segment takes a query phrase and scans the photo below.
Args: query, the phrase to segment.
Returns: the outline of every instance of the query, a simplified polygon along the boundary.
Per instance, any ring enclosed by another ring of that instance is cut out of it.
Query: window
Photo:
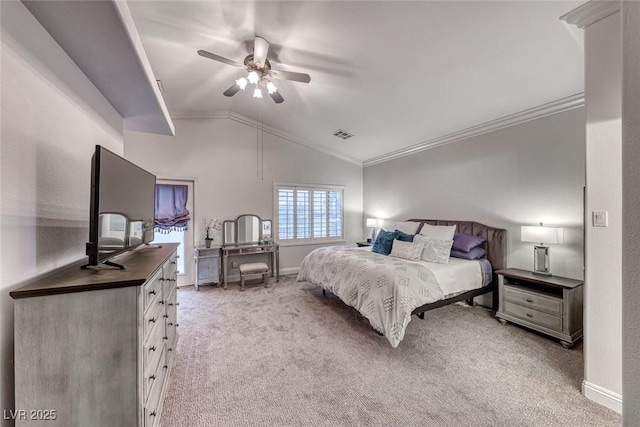
[[[275,184],[275,196],[277,208],[276,220],[277,224],[277,240],[282,243],[318,242],[343,240],[343,188],[332,186],[303,185]]]

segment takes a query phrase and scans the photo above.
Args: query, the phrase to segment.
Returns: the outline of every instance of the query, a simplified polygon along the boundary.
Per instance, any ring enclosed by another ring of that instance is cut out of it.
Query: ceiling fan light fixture
[[[277,92],[278,89],[277,88],[273,82],[269,81],[266,85],[269,96],[270,95],[276,92]]]
[[[253,84],[257,84],[259,82],[260,78],[257,73],[256,71],[251,71],[248,75],[248,81]]]
[[[236,79],[236,83],[240,88],[241,90],[245,90],[246,87],[248,83],[247,79],[246,79],[243,77],[237,80]]]
[[[255,98],[262,99],[263,97],[261,89],[258,87],[256,87],[254,91],[253,96]]]

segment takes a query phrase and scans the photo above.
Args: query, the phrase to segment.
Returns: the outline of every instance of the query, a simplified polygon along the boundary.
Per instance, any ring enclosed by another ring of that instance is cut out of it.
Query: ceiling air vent
[[[335,132],[334,133],[333,135],[344,140],[348,139],[354,136],[354,135],[347,132],[343,130],[340,129]]]

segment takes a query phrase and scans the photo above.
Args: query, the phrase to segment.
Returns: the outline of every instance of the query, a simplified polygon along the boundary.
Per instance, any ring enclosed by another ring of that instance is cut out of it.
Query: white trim
[[[292,267],[288,268],[281,268],[280,271],[280,276],[292,274],[298,274],[300,270],[300,267]]]
[[[281,138],[293,143],[322,153],[361,167],[363,166],[362,161],[342,153],[325,148],[310,141],[304,141],[300,138],[283,130],[272,127],[243,115],[229,111],[195,112],[184,111],[172,114],[172,119],[229,119],[254,128],[258,128],[262,131]]]
[[[601,0],[596,1],[592,0],[582,5],[560,17],[559,19],[566,22],[566,23],[576,25],[578,28],[583,29],[599,21],[620,11],[620,0],[609,0],[605,1]]]
[[[583,379],[582,386],[582,392],[585,397],[608,408],[621,414],[622,412],[622,397],[621,395],[589,382]]]
[[[368,159],[363,162],[363,166],[365,167],[388,161],[447,144],[496,131],[502,129],[555,114],[567,111],[584,106],[584,93],[580,93],[516,113],[472,127],[417,144],[410,147]]]

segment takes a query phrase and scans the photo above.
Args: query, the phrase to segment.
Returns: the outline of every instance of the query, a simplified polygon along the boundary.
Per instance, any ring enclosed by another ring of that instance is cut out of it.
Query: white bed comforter
[[[355,308],[370,321],[373,328],[384,335],[395,349],[404,337],[406,327],[411,319],[411,312],[417,307],[443,299],[443,293],[433,274],[423,263],[404,260],[346,246],[320,247],[307,255],[303,261],[296,281],[307,281],[319,285],[336,295],[345,303]]]

